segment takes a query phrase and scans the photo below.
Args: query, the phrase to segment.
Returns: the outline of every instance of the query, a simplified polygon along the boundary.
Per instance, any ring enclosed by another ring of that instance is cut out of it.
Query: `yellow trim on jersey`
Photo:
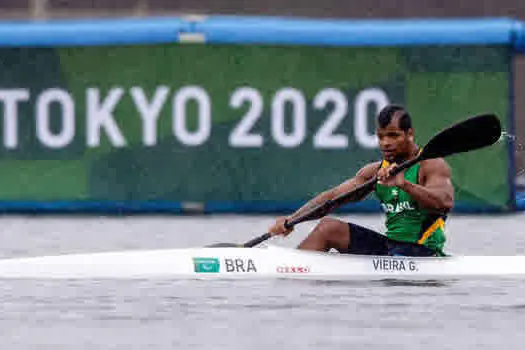
[[[439,218],[423,233],[422,237],[418,240],[417,244],[423,244],[436,230],[440,228],[443,230],[444,228],[444,222],[443,218]]]

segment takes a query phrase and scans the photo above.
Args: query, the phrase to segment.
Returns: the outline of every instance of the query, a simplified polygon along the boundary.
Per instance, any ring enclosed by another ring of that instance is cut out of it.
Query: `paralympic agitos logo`
[[[257,268],[255,263],[253,259],[245,258],[225,258],[223,261],[223,265],[225,272],[245,272],[243,273],[257,272]],[[216,257],[193,257],[194,272],[199,273],[217,273],[221,272],[221,266],[220,259]]]
[[[218,258],[210,257],[195,257],[191,260],[193,260],[194,270],[194,272],[199,273],[216,273],[220,272],[220,262]]]

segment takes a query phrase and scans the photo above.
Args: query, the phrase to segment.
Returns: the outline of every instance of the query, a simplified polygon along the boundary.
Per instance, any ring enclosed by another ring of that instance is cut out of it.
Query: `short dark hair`
[[[396,112],[401,112],[399,119],[399,128],[406,132],[408,129],[412,128],[411,118],[409,114],[403,106],[392,104],[384,107],[379,113],[377,117],[377,121],[380,128],[384,128],[391,123],[393,117]]]

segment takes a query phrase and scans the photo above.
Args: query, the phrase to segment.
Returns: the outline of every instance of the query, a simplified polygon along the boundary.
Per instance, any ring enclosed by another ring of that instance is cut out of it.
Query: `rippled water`
[[[525,335],[525,281],[493,279],[418,283],[384,282],[334,282],[278,280],[256,281],[201,281],[145,280],[124,281],[90,280],[84,281],[0,280],[0,333],[2,349],[262,349],[274,348],[321,349],[365,348],[373,349],[523,349]],[[272,218],[263,216],[197,216],[193,217],[133,217],[123,218],[3,217],[0,239],[0,254],[4,257],[79,252],[199,246],[222,241],[243,242],[264,232]],[[450,238],[448,251],[457,254],[511,255],[525,253],[525,214],[491,216],[458,216],[451,218],[448,228]],[[305,223],[287,240],[273,240],[271,244],[296,245],[315,223]],[[381,217],[377,215],[353,215],[352,221],[377,229],[381,229]]]

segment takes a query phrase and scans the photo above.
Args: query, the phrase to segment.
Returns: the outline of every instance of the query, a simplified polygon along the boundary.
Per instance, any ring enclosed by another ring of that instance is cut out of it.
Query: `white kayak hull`
[[[286,278],[328,280],[373,280],[396,279],[421,280],[448,279],[476,277],[502,277],[525,278],[525,256],[459,256],[439,258],[385,257],[345,255],[330,253],[307,252],[294,249],[277,247],[266,248],[199,248],[131,251],[18,258],[0,260],[0,279],[121,279],[164,278],[191,279],[233,279]]]

